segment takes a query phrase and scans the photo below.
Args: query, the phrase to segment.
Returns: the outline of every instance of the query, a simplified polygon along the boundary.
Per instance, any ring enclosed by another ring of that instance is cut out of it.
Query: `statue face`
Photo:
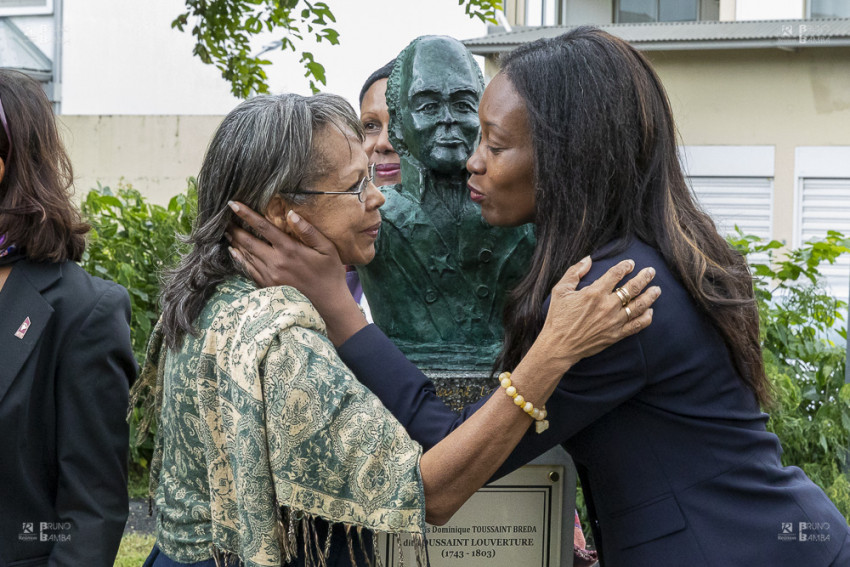
[[[462,44],[443,38],[436,38],[419,42],[401,87],[402,138],[413,156],[427,168],[444,173],[454,173],[464,168],[465,161],[473,151],[479,130],[477,111],[480,93],[478,89],[478,76],[471,60]]]

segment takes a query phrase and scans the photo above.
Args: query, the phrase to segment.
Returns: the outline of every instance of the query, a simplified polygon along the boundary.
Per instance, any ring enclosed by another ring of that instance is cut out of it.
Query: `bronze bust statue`
[[[401,158],[402,184],[381,188],[387,200],[382,210],[383,223],[374,261],[357,269],[375,321],[411,360],[426,369],[489,368],[502,342],[501,316],[506,292],[525,274],[534,243],[530,226],[509,229],[492,227],[482,220],[479,207],[470,200],[465,165],[479,137],[478,105],[484,86],[481,72],[468,50],[458,41],[448,37],[426,36],[414,40],[398,57],[387,86],[387,102],[390,116],[389,139]]]

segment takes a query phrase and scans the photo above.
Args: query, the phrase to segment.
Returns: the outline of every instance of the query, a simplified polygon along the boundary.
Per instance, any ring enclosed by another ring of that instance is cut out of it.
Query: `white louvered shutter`
[[[837,230],[850,237],[850,178],[801,178],[800,243],[813,239],[825,237],[828,230]],[[826,277],[826,283],[831,294],[846,302],[850,293],[850,254],[844,254],[834,265],[822,264],[820,270]]]
[[[701,205],[717,224],[718,231],[725,236],[734,232],[736,224],[745,234],[752,234],[767,239],[772,238],[772,208],[773,182],[772,178],[754,177],[690,177],[689,182]]]

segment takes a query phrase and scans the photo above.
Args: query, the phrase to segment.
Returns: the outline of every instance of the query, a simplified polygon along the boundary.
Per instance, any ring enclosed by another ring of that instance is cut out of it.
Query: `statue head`
[[[402,157],[415,160],[425,168],[445,174],[452,174],[464,171],[466,161],[473,151],[479,132],[477,111],[484,84],[480,69],[465,46],[455,39],[441,36],[423,36],[410,43],[399,55],[388,82],[387,99],[390,117],[390,142]]]

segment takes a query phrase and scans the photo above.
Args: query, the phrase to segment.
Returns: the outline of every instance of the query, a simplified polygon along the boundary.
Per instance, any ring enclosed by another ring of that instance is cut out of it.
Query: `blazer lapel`
[[[39,266],[31,275],[31,265],[25,260],[15,265],[0,294],[0,402],[4,398],[12,383],[34,350],[41,336],[51,320],[54,310],[40,293],[62,275],[60,265]]]

